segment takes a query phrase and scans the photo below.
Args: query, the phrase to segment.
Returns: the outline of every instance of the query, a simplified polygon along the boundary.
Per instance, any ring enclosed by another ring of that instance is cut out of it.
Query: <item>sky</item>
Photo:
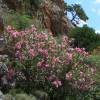
[[[98,31],[100,34],[100,0],[69,0],[65,0],[65,3],[67,1],[68,4],[75,4],[73,3],[81,4],[82,7],[86,13],[89,18],[90,19],[86,22],[88,26],[89,26],[95,29],[97,33]]]

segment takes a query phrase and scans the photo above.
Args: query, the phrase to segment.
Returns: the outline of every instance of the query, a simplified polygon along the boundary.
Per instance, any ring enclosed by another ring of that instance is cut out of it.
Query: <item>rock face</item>
[[[41,5],[40,8],[40,10],[39,11],[43,13],[42,18],[43,16],[42,20],[43,18],[43,22],[46,27],[47,28],[52,31],[53,34],[56,35],[54,34],[65,33],[66,34],[67,33],[69,29],[68,25],[68,21],[64,14],[64,0],[44,0]]]
[[[46,28],[50,30],[54,35],[63,33],[66,34],[72,25],[64,14],[64,9],[65,11],[64,6],[64,0],[39,0],[42,2],[39,4],[39,8],[37,10],[35,9],[36,10],[32,12],[36,12],[35,14],[39,13],[37,14],[39,15],[35,17],[39,17]],[[25,6],[25,2],[26,2],[26,6],[28,5],[28,7],[26,7],[26,8],[30,8],[27,10],[31,9],[32,11],[31,7],[32,9],[31,5],[32,7],[31,1],[33,0],[29,0],[27,3],[27,0],[25,1],[23,3],[23,0],[3,0],[3,2],[7,5],[9,9],[13,9],[15,10],[19,9],[24,8],[23,6]],[[32,4],[35,5],[35,3]]]

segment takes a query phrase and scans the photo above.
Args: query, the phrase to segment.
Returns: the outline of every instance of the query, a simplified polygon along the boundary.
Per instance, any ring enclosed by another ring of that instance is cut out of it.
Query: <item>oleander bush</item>
[[[13,83],[10,88],[20,89],[25,92],[29,94],[35,94],[35,91],[38,90],[43,91],[47,93],[50,100],[79,100],[81,99],[86,100],[90,100],[91,95],[89,94],[91,89],[95,83],[95,81],[93,78],[95,75],[96,71],[95,64],[88,63],[86,60],[87,56],[88,58],[88,53],[86,52],[84,48],[71,48],[70,46],[71,40],[65,35],[60,36],[59,38],[53,37],[52,33],[46,31],[40,32],[36,28],[33,24],[31,27],[21,31],[16,30],[14,27],[10,26],[9,25],[6,29],[6,36],[7,46],[8,50],[12,51],[9,57],[9,59],[6,63],[8,70],[5,75],[5,79],[9,84],[9,81]],[[7,90],[5,89],[4,93]],[[8,85],[7,83],[6,86]]]

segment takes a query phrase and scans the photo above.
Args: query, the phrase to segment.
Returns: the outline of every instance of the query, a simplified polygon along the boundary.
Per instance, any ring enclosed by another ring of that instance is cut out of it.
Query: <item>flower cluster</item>
[[[70,44],[70,40],[69,39],[66,35],[62,35],[62,36],[58,38],[54,38],[51,32],[38,32],[34,25],[32,25],[31,28],[27,29],[23,31],[17,31],[13,28],[10,26],[8,26],[6,30],[9,35],[10,33],[10,40],[14,47],[15,54],[15,58],[14,59],[19,61],[24,67],[24,70],[23,74],[18,73],[19,76],[23,75],[24,79],[27,80],[26,76],[27,77],[32,78],[34,82],[33,84],[37,83],[38,82],[44,82],[49,81],[49,83],[57,88],[63,86],[64,82],[64,81],[68,81],[73,86],[80,89],[86,89],[90,88],[93,83],[92,77],[95,73],[93,72],[94,68],[90,65],[84,62],[84,58],[86,57],[88,53],[87,52],[86,53],[84,48],[71,48],[69,44]],[[32,70],[30,76],[30,72],[28,72],[28,68]],[[27,76],[26,73],[24,72],[27,72]],[[54,75],[55,77],[51,76]]]

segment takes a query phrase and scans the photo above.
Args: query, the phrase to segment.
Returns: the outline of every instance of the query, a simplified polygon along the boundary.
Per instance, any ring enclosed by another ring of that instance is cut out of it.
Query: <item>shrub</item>
[[[100,55],[100,46],[98,46],[98,47],[94,49],[91,53],[91,54],[96,55]]]
[[[13,11],[9,11],[9,13],[8,11],[6,15],[5,13],[3,17],[4,19],[5,25],[9,25],[8,24],[13,26],[17,29],[20,30],[24,30],[24,29],[29,27],[32,23],[33,21],[31,20],[33,20],[30,15],[24,14],[25,13],[20,13],[16,12],[16,13]]]
[[[22,94],[17,94],[14,96],[10,95],[12,94],[7,94],[4,96],[4,100],[13,100],[11,99],[18,100],[35,100],[37,99],[33,96],[28,96],[27,94],[23,93],[24,94],[20,93]]]
[[[91,28],[87,27],[89,26],[84,25],[83,27],[77,27],[73,29],[72,30],[69,34],[70,37],[75,39],[74,43],[74,47],[86,48],[87,51],[91,51],[100,45],[100,35],[95,33],[95,30]]]
[[[84,48],[73,48],[69,47],[70,41],[68,37],[64,35],[62,36],[58,39],[53,37],[52,33],[48,32],[38,32],[38,31],[33,24],[31,28],[27,29],[24,31],[18,31],[13,28],[14,27],[8,26],[6,30],[8,34],[7,36],[8,47],[12,47],[12,51],[14,52],[13,59],[10,60],[10,66],[14,69],[16,82],[15,84],[15,88],[20,88],[24,91],[28,93],[34,93],[34,91],[39,90],[46,92],[49,96],[51,100],[65,100],[66,96],[75,96],[76,99],[76,92],[79,93],[83,94],[84,91],[89,91],[92,86],[94,82],[93,78],[95,74],[96,70],[95,69],[92,65],[85,62],[83,58],[86,58],[88,54],[85,50]]]

